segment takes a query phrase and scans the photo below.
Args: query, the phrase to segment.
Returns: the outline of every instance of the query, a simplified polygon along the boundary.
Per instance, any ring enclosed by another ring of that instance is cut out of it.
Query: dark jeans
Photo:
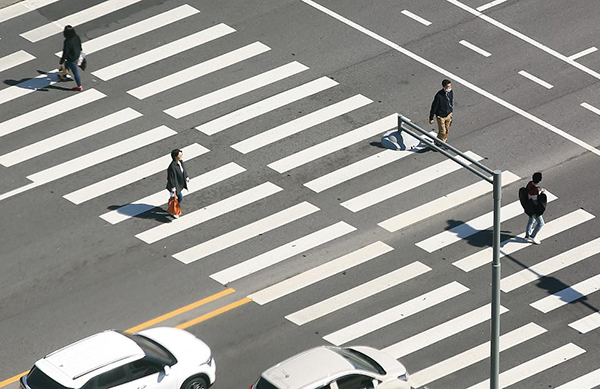
[[[65,67],[72,72],[73,75],[77,84],[77,86],[81,86],[81,82],[78,70],[77,62],[70,62],[66,61],[65,63]]]

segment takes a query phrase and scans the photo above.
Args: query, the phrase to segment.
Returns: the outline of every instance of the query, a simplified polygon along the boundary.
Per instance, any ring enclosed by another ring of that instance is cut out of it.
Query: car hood
[[[396,377],[403,374],[407,373],[405,366],[397,360],[382,351],[370,347],[362,346],[351,347],[351,348],[366,355],[374,360],[382,366],[388,375],[392,375]]]
[[[208,361],[211,356],[211,350],[205,343],[187,331],[175,328],[167,327],[158,327],[139,332],[139,334],[147,337],[159,343],[169,350],[177,359],[180,362],[204,363]]]

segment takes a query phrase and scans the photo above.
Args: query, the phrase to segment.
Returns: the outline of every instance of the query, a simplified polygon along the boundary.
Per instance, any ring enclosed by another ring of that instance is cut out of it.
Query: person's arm
[[[176,188],[176,174],[173,169],[173,165],[169,165],[169,167],[167,173],[167,187],[169,191],[170,189],[171,195],[172,198],[175,194]]]
[[[436,94],[432,103],[429,115],[429,118],[430,124],[433,123],[433,117],[439,106],[439,103],[438,94]]]
[[[61,65],[65,62],[66,58],[67,47],[66,40],[63,43],[63,47],[61,59],[60,58],[59,64]]]

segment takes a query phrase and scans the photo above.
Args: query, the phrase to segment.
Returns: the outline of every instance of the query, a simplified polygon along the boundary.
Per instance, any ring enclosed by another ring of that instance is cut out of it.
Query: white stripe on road
[[[25,81],[13,86],[0,90],[0,105],[23,96],[36,91],[47,87],[58,82],[58,69],[54,69],[54,70]]]
[[[352,232],[356,230],[356,228],[344,222],[337,223],[312,233],[269,251],[211,275],[209,277],[224,285],[252,274],[316,247],[320,246]]]
[[[171,222],[160,225],[153,228],[137,234],[137,238],[149,244],[153,243],[171,236],[175,234],[239,209],[245,206],[264,199],[277,193],[283,190],[282,188],[269,182],[266,182],[259,185],[197,210]]]
[[[47,38],[56,34],[61,33],[66,25],[80,26],[83,24],[142,1],[140,0],[107,0],[107,1],[85,9],[76,13],[66,16],[60,19],[21,34],[22,37],[34,43]]]
[[[93,88],[84,92],[76,94],[66,98],[47,105],[0,123],[0,137],[10,134],[32,125],[36,124],[53,117],[61,115],[67,112],[106,97],[107,96]]]
[[[268,165],[267,166],[280,173],[283,173],[327,155],[384,132],[397,126],[397,114],[393,114],[363,126],[359,128],[343,134],[283,158]]]
[[[500,387],[504,388],[512,385],[560,364],[578,356],[586,352],[585,350],[572,343],[568,344],[544,354],[503,372],[499,376],[499,383]],[[490,388],[490,380],[488,379],[467,389],[483,389]]]
[[[585,108],[598,115],[600,115],[600,109],[597,108],[587,103],[581,103],[580,105]]]
[[[4,8],[0,9],[0,23],[4,22],[11,19],[25,14],[50,4],[51,4],[56,2],[60,0],[24,0],[11,5]]]
[[[189,115],[231,99],[292,76],[309,69],[308,67],[298,62],[294,61],[285,65],[278,67],[215,91],[170,108],[163,112],[177,119]]]
[[[554,88],[552,87],[554,86],[541,79],[523,70],[522,70],[518,72],[518,73],[528,79],[548,89]]]
[[[290,136],[327,121],[372,103],[372,100],[359,94],[347,99],[320,109],[301,117],[288,122],[246,139],[231,146],[233,148],[241,153],[246,154]]]
[[[36,57],[23,50],[18,51],[0,58],[0,72],[22,64],[31,60],[32,60]]]
[[[100,216],[104,220],[114,225],[130,218],[141,214],[152,209],[166,204],[168,199],[168,195],[165,188],[158,192],[141,199],[108,212]],[[188,195],[218,183],[226,180],[247,170],[242,167],[232,162],[191,179],[188,185],[189,190]]]
[[[406,318],[450,299],[468,291],[470,289],[455,281],[403,303],[372,316],[323,337],[327,341],[335,345],[341,345]]]
[[[452,319],[434,327],[385,348],[382,351],[396,359],[401,358],[468,329],[489,320],[491,316],[491,305],[486,305],[479,308]],[[505,307],[500,306],[500,315],[509,311]]]
[[[0,164],[6,167],[9,167],[36,157],[91,136],[102,132],[122,124],[142,116],[142,114],[130,108],[126,108],[121,110],[80,126],[53,136],[0,156]]]
[[[476,10],[481,12],[499,4],[506,2],[508,0],[495,0],[493,1],[488,3],[481,6],[477,8],[478,9]]]
[[[462,166],[455,162],[450,160],[446,160],[439,163],[372,190],[341,203],[342,206],[353,212],[357,212],[389,199],[456,171],[461,170]],[[478,162],[483,158],[467,150],[466,154]],[[466,164],[470,165],[470,161],[457,157]]]
[[[543,240],[567,230],[594,218],[593,215],[581,209],[571,213],[561,217],[546,224],[539,233],[543,236],[537,238]],[[492,254],[492,247],[489,247],[455,262],[452,264],[465,272],[469,272],[491,262]],[[533,244],[524,241],[525,232],[517,236],[506,240],[500,243],[500,258],[514,253]]]
[[[594,52],[598,50],[596,47],[591,47],[589,48],[584,50],[578,53],[572,55],[567,58],[570,60],[575,60],[580,58],[584,56]]]
[[[590,294],[594,293],[600,289],[600,274],[599,274],[553,294],[530,304],[534,308],[544,313],[546,313],[583,298]]]
[[[191,49],[234,32],[234,29],[224,24],[220,24],[209,28],[158,47],[140,54],[102,68],[92,73],[91,74],[105,81],[107,81],[133,71],[163,60],[180,53]]]
[[[419,262],[414,262],[410,264],[365,283],[295,312],[286,316],[287,319],[299,326],[344,308],[348,306],[417,277],[431,270],[429,267]]]
[[[431,22],[407,10],[404,10],[400,12],[408,17],[409,17],[418,22],[426,26],[432,25],[431,24]]]
[[[394,232],[460,205],[464,204],[478,197],[485,195],[493,190],[492,185],[486,181],[481,181],[461,189],[400,214],[399,214],[377,224],[390,232]],[[506,171],[502,173],[502,186],[508,185],[521,179],[511,172]]]
[[[415,387],[421,387],[458,371],[479,362],[484,360],[490,356],[490,343],[489,341],[438,363],[415,373],[411,374],[411,384]],[[547,330],[534,323],[530,323],[505,334],[500,337],[500,351],[504,351],[542,334]]]
[[[501,290],[507,293],[512,291],[533,281],[540,279],[560,270],[584,260],[600,253],[600,237],[594,240],[564,252],[542,262],[531,266],[501,280]]]
[[[204,76],[263,53],[271,49],[260,42],[256,42],[211,59],[188,68],[164,77],[128,91],[129,94],[139,99],[144,99]]]
[[[460,44],[472,50],[485,57],[487,57],[491,56],[491,53],[488,52],[469,42],[465,40],[462,40],[458,42],[460,43]]]
[[[263,305],[290,294],[346,270],[359,265],[393,250],[394,249],[383,242],[379,241],[369,245],[304,272],[261,290],[250,295],[248,297],[258,304]]]
[[[319,208],[307,202],[306,201],[276,213],[205,242],[173,255],[174,258],[186,264],[188,264],[225,249],[287,224],[300,219],[313,213],[319,211]]]
[[[591,372],[574,380],[555,388],[556,389],[591,389],[596,388],[600,386],[600,369]]]
[[[196,9],[186,4],[162,13],[112,32],[106,34],[82,43],[83,51],[88,55],[139,36],[173,23],[200,12]],[[54,55],[61,57],[63,52],[61,50]]]
[[[327,77],[323,77],[318,79],[288,90],[220,117],[195,128],[207,135],[212,135],[279,108],[337,85],[337,82]]]
[[[583,334],[587,333],[600,327],[600,312],[595,312],[583,318],[569,324],[570,327]]]
[[[157,173],[164,171],[172,160],[170,153],[162,157],[153,160],[98,182],[65,195],[63,197],[68,200],[77,205],[136,182]],[[182,149],[186,162],[209,151],[209,150],[199,144],[195,143]]]
[[[178,134],[164,125],[97,150],[28,176],[26,177],[30,180],[37,183],[47,183],[64,177],[117,157],[128,153],[169,137]]]

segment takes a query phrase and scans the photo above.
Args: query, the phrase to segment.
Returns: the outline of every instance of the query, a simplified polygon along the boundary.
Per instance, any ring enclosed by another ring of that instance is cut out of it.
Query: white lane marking
[[[476,10],[481,12],[495,6],[505,2],[508,0],[495,0],[476,8],[478,9]]]
[[[108,212],[100,216],[104,220],[114,225],[143,213],[152,209],[166,204],[169,198],[168,192],[164,189],[158,192],[141,199]],[[191,179],[188,185],[189,190],[186,194],[191,194],[226,180],[247,170],[242,167],[232,162],[212,170],[201,175]]]
[[[491,316],[491,305],[488,304],[479,308],[466,313],[427,330],[421,332],[413,336],[382,349],[382,351],[396,359],[398,359],[427,347],[438,342],[475,326],[489,320]],[[509,311],[505,307],[500,306],[500,315]]]
[[[544,313],[546,313],[583,298],[590,294],[594,293],[600,289],[600,274],[599,274],[553,294],[530,304],[534,308]]]
[[[157,173],[164,171],[172,160],[170,153],[161,157],[95,183],[65,195],[63,197],[68,200],[77,205],[136,182]],[[186,162],[196,157],[207,153],[209,150],[199,144],[195,143],[182,149]]]
[[[578,53],[572,55],[568,57],[571,60],[575,60],[580,58],[584,56],[594,52],[598,50],[596,47],[591,47],[589,48],[584,50]]]
[[[600,369],[596,369],[598,370],[593,371],[567,383],[555,388],[556,389],[591,389],[596,388],[600,386]]]
[[[356,228],[344,222],[337,223],[314,232],[281,246],[213,274],[209,277],[224,285],[242,278],[279,263],[294,256],[298,255],[311,249],[332,241],[356,230]]]
[[[570,327],[583,334],[587,333],[600,327],[600,312],[595,312],[585,317],[580,319],[569,324]]]
[[[15,99],[44,88],[57,82],[58,82],[58,74],[57,76],[58,69],[54,69],[46,73],[25,81],[13,86],[0,90],[0,105]]]
[[[395,216],[378,223],[379,226],[391,232],[394,232],[460,205],[464,204],[474,199],[489,193],[493,190],[493,186],[486,181],[480,181],[439,198]],[[502,173],[502,186],[508,185],[521,179],[511,172],[506,171]]]
[[[460,40],[459,43],[464,46],[484,56],[484,57],[488,57],[492,54],[488,52],[469,42],[465,40]]]
[[[162,224],[150,229],[135,235],[135,236],[146,243],[151,244],[203,223],[239,209],[250,204],[257,202],[282,191],[282,188],[270,182],[265,182],[254,187],[236,194],[183,216],[169,223]]]
[[[416,243],[416,246],[430,253],[474,235],[493,226],[493,211],[492,211],[463,223]],[[501,208],[501,223],[523,214],[523,209],[520,201],[516,201]],[[547,193],[549,203],[557,198],[550,193]]]
[[[341,345],[389,325],[411,316],[466,292],[470,289],[457,282],[455,281],[403,303],[360,321],[323,337],[327,341],[335,345]]]
[[[425,19],[407,10],[402,10],[401,13],[410,18],[426,26],[428,26],[432,24],[432,23]]]
[[[126,92],[139,99],[144,99],[186,83],[206,75],[266,52],[271,48],[259,42],[256,42],[243,47],[195,65],[133,89]]]
[[[260,305],[264,305],[285,296],[323,280],[327,278],[378,257],[393,250],[393,248],[382,242],[378,241],[316,267],[249,295],[248,297]]]
[[[505,388],[567,361],[580,355],[586,352],[585,350],[572,343],[568,344],[544,354],[503,372],[499,376],[499,381],[500,387]],[[488,379],[467,389],[485,389],[490,387],[490,380]]]
[[[560,270],[584,260],[599,253],[600,253],[600,237],[564,252],[535,265],[531,266],[516,273],[506,277],[501,280],[501,289],[506,293],[510,292],[533,281],[540,279]]]
[[[158,47],[110,65],[91,73],[93,75],[105,81],[112,79],[155,63],[219,38],[234,32],[234,29],[224,24],[219,24]]]
[[[595,114],[600,115],[600,109],[597,108],[587,103],[581,103],[580,105],[585,108],[591,111],[592,112],[597,113]]]
[[[129,107],[122,110],[108,115],[93,121],[37,142],[0,156],[0,164],[7,167],[23,162],[88,137],[102,132],[137,118],[143,115]]]
[[[580,209],[552,221],[548,222],[540,232],[541,235],[540,240],[544,240],[594,218],[594,215]],[[469,272],[490,262],[492,258],[492,248],[488,247],[462,259],[454,262],[453,265],[466,272]],[[506,240],[500,243],[500,258],[512,254],[520,250],[530,246],[533,244],[524,241],[525,231],[517,236]]]
[[[300,326],[339,310],[391,288],[417,277],[433,269],[419,262],[414,262],[401,268],[381,276],[331,297],[295,312],[286,316],[286,319]]]
[[[42,185],[44,183],[37,183],[33,182],[5,193],[1,194],[0,197],[0,201],[4,200],[8,198],[12,197],[25,192],[34,188]]]
[[[446,160],[439,163],[421,170],[397,180],[367,192],[341,203],[342,206],[353,212],[357,212],[409,191],[427,183],[456,171],[462,169],[462,166],[450,160]],[[467,150],[466,154],[475,160],[480,161],[481,157]],[[465,163],[470,165],[469,161],[458,157]]]
[[[259,220],[197,245],[176,254],[172,256],[184,264],[188,264],[225,249],[287,224],[293,222],[320,210],[319,208],[307,202],[303,202],[283,210]]]
[[[280,173],[283,173],[303,165],[364,140],[384,132],[397,126],[397,115],[393,114],[341,135],[315,145],[283,158],[267,165],[272,169]]]
[[[170,108],[163,112],[177,119],[200,111],[228,100],[250,92],[310,69],[308,67],[295,61],[270,70],[207,94]]]
[[[415,150],[386,150],[338,169],[330,173],[324,175],[304,184],[308,188],[318,193],[362,175],[399,160],[415,153]],[[431,131],[430,134],[435,135],[436,131]]]
[[[372,103],[371,99],[359,94],[347,99],[320,109],[256,135],[230,146],[241,153],[246,154],[300,132],[312,127],[320,124]]]
[[[550,89],[554,86],[541,79],[523,70],[522,70],[517,73],[540,85],[546,87],[544,88]]]
[[[479,362],[484,360],[490,356],[490,343],[489,341],[447,359],[415,373],[411,374],[411,384],[416,387],[421,387],[458,371]],[[530,323],[505,334],[500,337],[500,351],[504,351],[542,334],[546,332],[547,330],[534,323]]]
[[[455,81],[514,112],[531,121],[570,141],[595,154],[600,156],[600,151],[589,144],[548,123],[516,106],[500,98],[469,82],[465,79],[423,58],[391,41],[328,9],[318,4],[312,0],[301,0],[306,4],[311,6],[347,25],[363,33],[380,42],[401,53]],[[569,61],[566,57],[552,50],[553,55],[557,55],[575,66],[599,79],[600,79],[600,73],[597,73],[573,61]],[[473,10],[477,16],[484,18],[488,18],[477,11]],[[457,4],[463,4],[453,0],[446,0]]]
[[[327,77],[320,78],[299,86],[285,91],[225,115],[206,123],[196,127],[196,129],[208,135],[212,135],[279,108],[337,85],[337,82]]]
[[[98,100],[107,96],[95,89],[91,89],[71,96],[39,108],[0,123],[0,137],[2,137],[27,127],[62,114]]]
[[[50,4],[51,4],[56,2],[60,0],[25,0],[6,7],[0,10],[0,23],[2,23],[13,18],[20,16]]]
[[[107,1],[85,9],[76,13],[66,16],[60,19],[21,34],[22,37],[34,43],[47,38],[56,34],[61,33],[66,25],[71,25],[78,26],[129,6],[139,2],[142,0],[107,0]]]
[[[18,51],[0,58],[0,72],[22,64],[31,60],[35,59],[36,57],[23,50]]]
[[[200,12],[196,9],[186,4],[175,8],[141,21],[82,43],[83,51],[88,55],[147,33],[168,25]],[[63,52],[61,50],[54,55],[61,57]]]

